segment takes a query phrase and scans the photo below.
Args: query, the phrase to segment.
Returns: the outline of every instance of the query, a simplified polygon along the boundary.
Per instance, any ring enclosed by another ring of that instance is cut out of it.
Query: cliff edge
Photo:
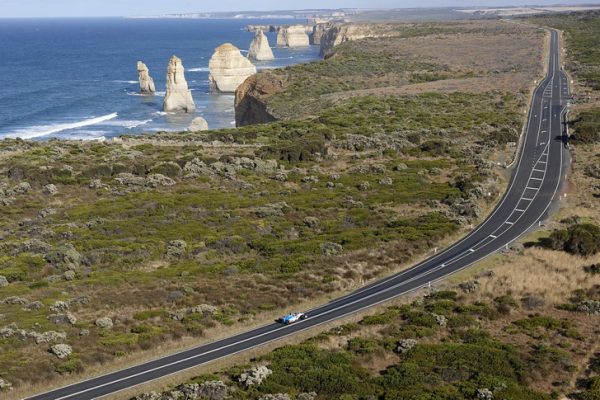
[[[285,82],[283,78],[270,72],[263,72],[252,76],[245,80],[238,88],[235,93],[235,110],[236,126],[242,126],[256,124],[261,124],[276,121],[278,118],[267,108],[267,99],[271,96],[283,90],[285,86]]]

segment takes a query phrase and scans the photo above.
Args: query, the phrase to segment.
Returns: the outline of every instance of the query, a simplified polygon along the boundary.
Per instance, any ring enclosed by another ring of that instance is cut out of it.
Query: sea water
[[[254,35],[244,28],[249,24],[288,24],[294,21],[233,19],[229,20],[185,19],[146,19],[96,18],[92,19],[0,19],[0,138],[13,137],[44,139],[56,138],[67,139],[96,140],[127,134],[149,134],[159,131],[180,131],[186,129],[194,117],[203,116],[211,129],[235,127],[234,94],[211,93],[208,78],[208,62],[215,48],[226,42],[232,43],[246,54]],[[197,107],[196,113],[162,113],[167,63],[173,53],[181,58],[186,69],[186,77]],[[256,63],[258,70],[279,67],[316,60],[319,55],[318,45],[296,49],[274,48],[275,60]],[[139,94],[136,66],[137,60],[142,60],[149,68],[156,85],[157,93],[151,96]],[[275,47],[276,33],[266,33],[271,46]]]

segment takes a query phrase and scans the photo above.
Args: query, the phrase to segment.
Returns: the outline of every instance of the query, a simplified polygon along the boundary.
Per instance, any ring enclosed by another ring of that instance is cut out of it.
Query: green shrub
[[[549,238],[550,246],[556,250],[563,250],[569,253],[586,256],[594,255],[600,251],[600,227],[590,223],[579,224],[573,225],[566,229],[553,231]]]
[[[84,368],[81,360],[75,356],[71,355],[68,360],[58,365],[55,369],[56,372],[60,374],[67,374],[79,372],[82,372]]]

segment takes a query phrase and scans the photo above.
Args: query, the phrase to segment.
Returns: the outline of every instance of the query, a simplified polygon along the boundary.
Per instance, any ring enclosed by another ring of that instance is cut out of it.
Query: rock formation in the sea
[[[298,47],[309,46],[310,43],[309,36],[307,33],[307,27],[303,25],[293,25],[289,26],[280,28],[277,35],[277,47]],[[310,29],[312,30],[312,26]]]
[[[260,61],[273,60],[274,56],[271,48],[269,45],[268,39],[260,28],[256,33],[252,42],[249,49],[248,58],[252,60]]]
[[[256,73],[256,67],[245,57],[241,54],[239,49],[230,43],[226,43],[214,49],[215,51],[209,62],[209,78],[212,88],[221,92],[235,92],[238,87],[250,76]]]
[[[365,38],[388,37],[399,34],[398,33],[391,24],[334,24],[321,35],[320,42],[320,52],[322,57],[327,57],[333,54],[333,48],[341,43],[352,40],[356,40]]]
[[[187,130],[191,132],[201,131],[205,131],[208,130],[208,124],[206,120],[202,117],[197,117],[192,120],[192,121],[190,125]]]
[[[320,23],[313,26],[312,34],[310,37],[311,40],[310,44],[313,45],[320,45],[321,43],[321,39],[324,34],[327,30],[333,26],[333,24],[329,23]]]
[[[149,68],[141,61],[137,61],[137,70],[139,75],[140,93],[151,94],[155,93],[155,85],[153,80],[149,73]]]
[[[284,84],[280,77],[270,72],[262,72],[252,76],[243,82],[236,91],[235,96],[235,110],[236,126],[266,123],[277,120],[277,117],[271,114],[267,108],[266,99],[276,93],[282,90]]]
[[[261,30],[264,32],[277,32],[279,26],[275,25],[247,25],[246,29],[247,29],[248,32],[258,32],[256,31]]]
[[[184,69],[182,62],[177,56],[173,55],[169,62],[167,70],[167,84],[166,93],[163,106],[163,110],[167,112],[174,111],[194,112],[195,106],[192,96],[185,78]]]

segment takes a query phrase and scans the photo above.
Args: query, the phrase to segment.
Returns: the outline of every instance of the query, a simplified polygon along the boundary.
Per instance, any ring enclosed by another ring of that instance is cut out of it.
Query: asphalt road
[[[273,323],[235,336],[197,347],[148,362],[31,397],[36,400],[93,399],[122,390],[196,366],[241,352],[348,315],[389,300],[428,285],[456,272],[505,247],[545,219],[557,195],[569,157],[565,146],[566,142],[562,118],[569,95],[567,78],[560,68],[560,58],[557,32],[552,31],[547,75],[535,90],[518,160],[511,183],[504,197],[489,217],[466,237],[433,257],[407,270],[367,286],[351,294],[306,312],[310,318],[291,325]]]

